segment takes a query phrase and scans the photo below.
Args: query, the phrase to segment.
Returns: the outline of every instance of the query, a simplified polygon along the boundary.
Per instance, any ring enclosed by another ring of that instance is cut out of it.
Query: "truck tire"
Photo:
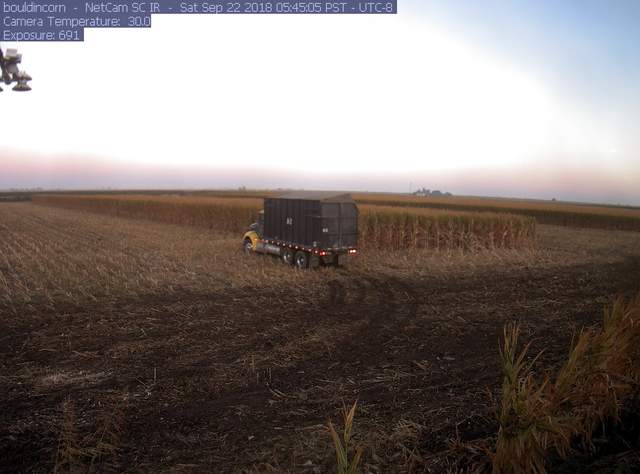
[[[309,257],[307,253],[307,252],[302,251],[298,251],[295,255],[295,266],[299,269],[307,269],[309,265]]]
[[[250,239],[245,239],[244,243],[243,244],[243,249],[246,255],[247,254],[248,255],[252,253],[253,251],[253,245]]]
[[[285,247],[282,253],[282,259],[285,264],[289,265],[293,265],[294,263],[294,255],[293,250],[286,248]]]

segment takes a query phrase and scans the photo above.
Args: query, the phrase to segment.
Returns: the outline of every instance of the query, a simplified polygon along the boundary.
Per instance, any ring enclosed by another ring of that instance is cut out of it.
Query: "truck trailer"
[[[262,253],[276,255],[289,265],[293,265],[300,269],[316,267],[320,265],[331,265],[340,266],[346,264],[349,258],[357,255],[358,221],[358,208],[352,197],[348,194],[331,192],[300,191],[283,194],[277,197],[265,198],[264,209],[258,214],[258,222],[251,224],[243,239],[243,247],[246,253]]]

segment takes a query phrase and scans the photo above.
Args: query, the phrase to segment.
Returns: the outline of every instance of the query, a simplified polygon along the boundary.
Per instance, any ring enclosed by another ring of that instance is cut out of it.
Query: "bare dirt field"
[[[240,236],[38,206],[31,203],[2,203],[0,211],[0,472],[49,472],[59,465],[61,440],[74,447],[72,472],[331,472],[335,455],[325,426],[328,419],[338,420],[343,405],[359,400],[354,432],[358,443],[366,447],[362,468],[368,472],[445,472],[454,465],[462,443],[496,433],[492,412],[501,381],[497,347],[506,321],[520,321],[524,339],[533,341],[533,350],[545,349],[541,362],[552,364],[567,352],[572,333],[601,320],[603,308],[618,294],[630,295],[640,290],[640,233],[538,225],[536,248],[467,254],[418,251],[361,254],[349,268],[300,272],[268,257],[244,256],[240,249]]]

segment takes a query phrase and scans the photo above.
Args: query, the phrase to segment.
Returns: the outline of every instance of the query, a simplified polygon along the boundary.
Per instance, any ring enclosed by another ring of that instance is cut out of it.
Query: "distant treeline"
[[[27,194],[0,194],[0,202],[12,202],[31,201],[31,195]]]

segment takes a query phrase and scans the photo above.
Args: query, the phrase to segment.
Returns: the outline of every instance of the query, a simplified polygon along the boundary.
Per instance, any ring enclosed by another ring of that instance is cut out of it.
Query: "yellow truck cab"
[[[261,210],[258,215],[258,221],[254,223],[249,226],[249,230],[244,234],[243,240],[243,244],[245,252],[249,253],[256,250],[256,246],[260,239],[261,239],[262,231],[264,224],[264,210]]]

